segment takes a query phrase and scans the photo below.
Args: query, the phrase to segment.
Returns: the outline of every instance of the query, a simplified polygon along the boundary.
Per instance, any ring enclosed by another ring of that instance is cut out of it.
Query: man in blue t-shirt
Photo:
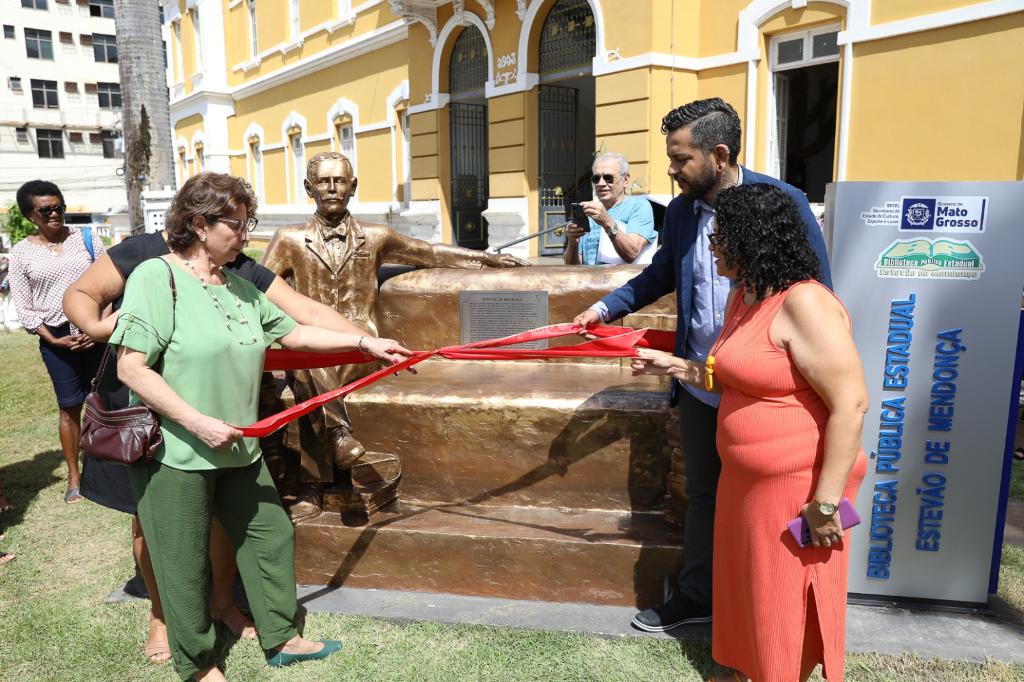
[[[657,246],[653,212],[649,202],[643,197],[627,196],[626,191],[629,184],[629,162],[620,154],[610,152],[599,155],[594,161],[591,178],[597,199],[580,204],[588,218],[587,225],[568,224],[564,263],[572,265],[579,264],[590,265],[630,263],[644,265],[650,263]]]

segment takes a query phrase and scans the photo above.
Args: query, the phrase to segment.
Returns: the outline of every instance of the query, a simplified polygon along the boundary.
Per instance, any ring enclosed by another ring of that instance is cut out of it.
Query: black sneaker
[[[127,581],[123,587],[123,591],[130,596],[142,599],[148,599],[150,595],[143,579],[140,573],[137,572],[132,578]]]
[[[664,632],[683,625],[711,623],[711,606],[696,604],[685,597],[673,596],[663,605],[641,611],[632,619],[632,626],[647,632]]]

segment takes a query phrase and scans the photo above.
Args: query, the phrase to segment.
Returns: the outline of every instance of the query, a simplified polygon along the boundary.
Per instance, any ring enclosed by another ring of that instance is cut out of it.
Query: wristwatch
[[[617,226],[617,222],[613,221],[611,226],[608,230],[609,236],[613,237],[617,235],[619,231]]]
[[[834,515],[837,509],[837,505],[829,502],[815,502],[815,503],[820,514],[826,517],[830,517]]]

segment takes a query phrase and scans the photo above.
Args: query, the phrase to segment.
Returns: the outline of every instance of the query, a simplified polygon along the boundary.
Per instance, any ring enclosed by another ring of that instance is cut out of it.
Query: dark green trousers
[[[153,461],[130,466],[130,478],[138,504],[138,513],[151,556],[165,616],[173,662],[183,680],[216,664],[221,629],[212,622],[209,611],[209,567],[208,552],[212,514],[217,516],[235,547],[240,572],[263,649],[272,649],[298,634],[295,625],[297,607],[294,562],[294,531],[262,458],[247,467],[185,472]]]

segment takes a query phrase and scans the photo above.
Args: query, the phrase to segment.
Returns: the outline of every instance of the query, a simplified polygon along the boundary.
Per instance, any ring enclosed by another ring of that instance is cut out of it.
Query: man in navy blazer
[[[737,162],[742,134],[739,117],[733,107],[719,98],[694,101],[669,112],[661,121],[670,163],[668,172],[682,192],[667,207],[662,234],[662,245],[650,264],[638,275],[574,318],[581,326],[618,319],[649,304],[674,290],[677,304],[677,325],[674,355],[703,363],[721,329],[731,281],[718,275],[708,245],[708,236],[713,230],[714,203],[720,190],[738,183],[765,183],[779,186],[794,199],[805,224],[809,241],[821,260],[821,281],[831,288],[830,270],[822,233],[802,191],[776,179],[739,166]],[[721,464],[715,443],[719,396],[673,382],[672,401],[678,404],[688,503],[684,536],[684,561],[676,589],[664,605],[639,612],[632,621],[635,628],[659,633],[685,624],[710,623],[714,508]]]

